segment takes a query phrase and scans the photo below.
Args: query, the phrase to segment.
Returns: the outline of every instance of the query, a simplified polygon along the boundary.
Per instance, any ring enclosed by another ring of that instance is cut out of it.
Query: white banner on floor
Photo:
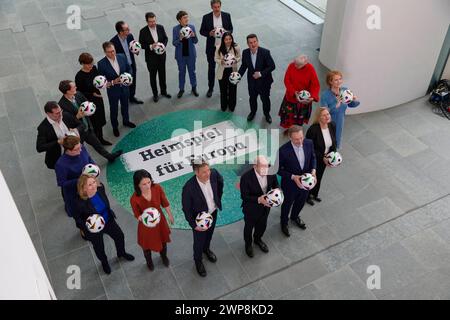
[[[198,129],[191,132],[183,133],[166,140],[126,153],[121,158],[126,170],[130,172],[145,169],[151,174],[156,183],[160,183],[169,180],[173,179],[192,172],[191,161],[200,161],[203,159],[211,165],[226,163],[236,163],[236,159],[245,155],[259,150],[258,138],[255,129],[245,133],[242,129],[237,128],[231,121],[225,121],[207,127]]]

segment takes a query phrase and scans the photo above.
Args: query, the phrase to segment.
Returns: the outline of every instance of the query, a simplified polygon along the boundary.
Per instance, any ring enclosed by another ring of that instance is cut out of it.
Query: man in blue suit
[[[288,130],[290,141],[282,146],[279,150],[278,159],[279,159],[278,168],[278,173],[281,177],[281,188],[284,194],[284,201],[281,210],[281,230],[288,238],[290,235],[288,227],[289,214],[291,211],[290,218],[300,229],[305,230],[306,226],[300,217],[300,213],[307,199],[309,192],[302,187],[301,182],[301,174],[310,173],[316,177],[316,160],[312,141],[304,138],[303,128],[295,125]]]
[[[244,50],[242,54],[242,63],[238,73],[243,77],[247,69],[248,69],[247,79],[251,112],[248,116],[247,120],[251,122],[254,118],[257,110],[257,97],[260,95],[263,105],[264,114],[267,122],[271,124],[272,120],[270,113],[270,93],[271,85],[273,82],[272,73],[275,69],[275,63],[271,56],[270,51],[259,46],[258,37],[254,34],[247,35],[247,43],[249,48]]]
[[[215,227],[217,218],[217,211],[222,209],[222,205],[221,201],[223,192],[224,183],[223,178],[216,169],[211,170],[206,162],[202,161],[200,164],[195,162],[192,164],[195,175],[187,181],[182,190],[182,208],[186,219],[193,231],[193,235],[194,241],[193,245],[194,253],[194,259],[197,271],[201,277],[206,277],[206,270],[202,261],[202,254],[205,253],[209,261],[215,263],[218,259],[210,249],[210,244]],[[213,223],[209,229],[204,231],[196,225],[196,216],[201,212],[206,212],[212,215],[213,219]]]
[[[123,125],[132,128],[136,127],[135,123],[130,122],[129,117],[128,103],[129,95],[129,87],[122,84],[120,79],[120,75],[126,72],[131,73],[131,68],[127,61],[126,57],[122,54],[116,54],[114,43],[106,42],[102,45],[106,56],[98,62],[98,66],[97,66],[99,74],[105,76],[108,82],[109,82],[107,91],[110,107],[110,111],[111,123],[113,128],[113,132],[116,137],[120,136],[120,133],[118,129],[118,105],[120,100],[121,108],[121,112],[123,121]]]
[[[110,41],[115,45],[116,53],[123,54],[126,56],[128,64],[131,66],[133,81],[129,88],[130,93],[129,100],[130,102],[138,104],[143,104],[143,102],[135,97],[136,88],[137,68],[134,53],[129,49],[130,42],[134,40],[134,36],[130,33],[130,29],[127,23],[123,21],[118,21],[115,26],[117,33]]]
[[[195,44],[199,42],[193,25],[189,24],[189,17],[187,12],[183,11],[179,11],[176,16],[179,23],[177,26],[173,27],[173,39],[172,43],[175,47],[175,58],[177,62],[179,71],[179,92],[177,96],[180,99],[184,93],[185,81],[186,67],[187,67],[192,88],[192,93],[198,98],[196,72],[196,51]],[[179,33],[181,29],[186,26],[190,27],[192,31],[189,37],[185,38]]]
[[[221,39],[214,36],[214,31],[216,27],[222,27],[227,31],[233,33],[233,26],[231,21],[231,17],[229,13],[221,11],[221,0],[212,0],[210,1],[212,12],[208,13],[203,16],[200,30],[200,34],[206,38],[206,52],[208,64],[208,89],[207,96],[208,98],[212,96],[215,80],[215,56],[216,46],[220,45]]]

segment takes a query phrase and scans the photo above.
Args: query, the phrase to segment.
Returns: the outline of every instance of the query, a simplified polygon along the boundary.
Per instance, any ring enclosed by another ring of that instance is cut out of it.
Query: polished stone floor
[[[122,19],[128,22],[135,35],[145,25],[144,12],[153,10],[170,35],[177,11],[184,8],[190,13],[192,22],[199,29],[202,15],[209,11],[209,0],[192,0],[182,8],[179,1],[115,0],[1,0],[0,8],[0,168],[6,179],[31,237],[59,299],[450,299],[450,198],[449,194],[450,168],[450,123],[432,113],[425,98],[384,111],[347,117],[342,148],[345,163],[338,169],[327,171],[324,179],[321,204],[305,208],[302,215],[308,226],[306,232],[291,226],[292,236],[287,240],[279,230],[279,211],[273,209],[265,237],[271,251],[265,255],[256,247],[253,260],[245,255],[242,237],[243,221],[220,228],[214,234],[212,246],[218,257],[217,264],[205,263],[209,275],[205,280],[196,274],[192,259],[192,233],[174,229],[169,250],[172,267],[166,268],[156,258],[156,269],[151,274],[146,268],[143,255],[136,243],[136,220],[112,200],[113,206],[126,236],[127,249],[137,257],[132,263],[116,260],[111,239],[105,241],[113,272],[108,277],[104,274],[89,244],[80,239],[72,221],[65,214],[54,172],[45,168],[43,155],[35,151],[36,127],[43,118],[43,105],[47,100],[59,98],[57,86],[61,79],[72,79],[78,69],[77,58],[82,51],[91,52],[97,59],[102,57],[101,43],[114,35],[114,22]],[[231,12],[237,41],[245,48],[245,35],[254,32],[259,35],[261,45],[270,49],[277,66],[272,94],[272,117],[277,120],[277,111],[284,93],[283,78],[286,65],[299,53],[309,54],[323,84],[326,69],[318,61],[321,27],[311,25],[276,0],[226,0],[222,10]],[[131,119],[138,123],[170,111],[193,108],[219,109],[218,85],[212,99],[206,99],[206,73],[205,42],[203,37],[198,46],[197,73],[201,97],[196,98],[188,94],[181,99],[162,99],[158,104],[152,103],[144,57],[138,59],[137,96],[146,101],[143,106],[131,105]],[[82,7],[82,30],[75,31],[66,29],[66,8],[75,2]],[[173,47],[169,46],[167,72],[169,92],[176,95],[178,79]],[[68,265],[79,265],[82,271],[81,290],[68,290],[66,285]],[[368,266],[377,265],[381,271],[381,289],[369,290],[366,284]],[[244,116],[249,112],[245,80],[239,87],[236,114]],[[105,129],[107,138],[117,143],[108,124]],[[106,168],[106,161],[92,152],[101,167]],[[255,120],[267,128],[260,111]],[[275,120],[271,127],[276,128],[278,124]]]

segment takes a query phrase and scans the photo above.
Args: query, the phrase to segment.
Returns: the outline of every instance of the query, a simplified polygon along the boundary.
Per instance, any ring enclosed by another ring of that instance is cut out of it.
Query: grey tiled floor
[[[1,0],[0,5],[0,43],[5,44],[0,52],[0,166],[59,299],[379,299],[449,299],[450,259],[450,197],[448,191],[450,176],[450,123],[432,114],[425,98],[385,111],[347,117],[342,150],[345,162],[339,169],[326,171],[322,193],[323,202],[313,207],[304,207],[303,216],[309,227],[305,232],[292,227],[292,237],[286,240],[279,230],[279,210],[271,212],[265,239],[271,251],[265,256],[256,247],[254,259],[249,259],[244,253],[241,222],[220,228],[215,232],[212,247],[220,259],[216,265],[205,262],[210,275],[202,280],[195,272],[192,260],[192,235],[189,231],[173,230],[169,252],[171,267],[167,270],[156,257],[156,270],[152,274],[146,270],[142,254],[135,241],[136,225],[134,219],[112,200],[114,207],[126,236],[128,250],[137,256],[133,263],[115,260],[112,242],[108,239],[105,246],[114,272],[105,277],[90,245],[80,239],[72,221],[66,217],[53,172],[44,167],[43,155],[35,152],[36,127],[43,117],[44,102],[60,97],[56,86],[60,79],[73,78],[78,69],[77,58],[81,51],[91,52],[97,59],[101,57],[101,43],[114,35],[114,21],[126,19],[135,35],[142,26],[145,11],[154,11],[170,35],[180,1],[110,0],[95,1],[81,0]],[[258,33],[263,47],[271,48],[277,67],[272,95],[272,117],[277,120],[278,107],[284,93],[283,76],[288,62],[300,52],[309,54],[323,84],[326,70],[317,60],[321,28],[308,23],[276,0],[227,0],[223,9],[232,13],[237,41],[245,47],[245,36],[252,31]],[[145,100],[144,106],[131,106],[131,118],[138,123],[167,112],[195,107],[218,110],[218,88],[212,99],[206,99],[206,60],[204,54],[204,38],[198,44],[197,74],[201,96],[196,99],[189,95],[180,100],[162,100],[157,104],[151,102],[147,71],[142,57],[138,58],[137,96]],[[82,7],[82,31],[70,31],[65,28],[66,7],[75,1]],[[187,9],[193,23],[199,28],[202,15],[210,10],[207,0],[191,0]],[[82,290],[66,289],[67,267],[73,263],[82,269]],[[368,265],[378,265],[381,269],[381,290],[369,291],[366,286]],[[169,93],[177,92],[177,72],[172,49],[169,45],[167,70]],[[246,116],[249,110],[245,82],[239,88],[237,114]],[[116,141],[108,124],[105,129],[107,138]],[[91,152],[104,169],[106,161]],[[259,112],[255,120],[267,127]]]

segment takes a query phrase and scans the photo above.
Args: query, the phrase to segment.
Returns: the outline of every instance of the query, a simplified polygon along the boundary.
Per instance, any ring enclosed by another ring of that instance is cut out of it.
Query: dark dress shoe
[[[267,115],[265,118],[267,122],[267,123],[271,124],[272,123],[272,119],[270,115]]]
[[[247,121],[252,121],[254,119],[255,115],[255,113],[250,113],[247,118]]]
[[[166,98],[171,99],[172,97],[170,94],[166,93],[162,93],[161,95]]]
[[[115,137],[119,137],[120,136],[120,132],[119,132],[118,128],[113,128],[113,133]]]
[[[255,243],[264,253],[268,253],[269,251],[268,246],[261,240],[257,240],[259,241],[255,241]]]
[[[251,258],[255,257],[254,256],[254,254],[252,246],[250,245],[251,246],[246,246],[245,249],[246,254]]]
[[[136,128],[136,125],[133,123],[129,121],[129,122],[124,123],[124,126],[131,128]]]
[[[198,273],[201,277],[206,277],[207,273],[205,268],[202,262],[200,261],[201,262],[196,262],[195,265],[196,265],[196,269]]]
[[[102,267],[104,271],[106,274],[110,274],[111,273],[111,269],[109,265],[108,261],[102,261]]]
[[[194,96],[198,97],[199,95],[196,89],[197,88],[192,88],[192,91],[191,91]]]
[[[316,196],[313,196],[314,201],[319,202],[319,203],[322,202],[322,199]]]
[[[170,262],[167,256],[162,256],[161,254],[162,263],[163,261],[164,266],[169,267],[170,263]]]
[[[207,92],[206,97],[210,98],[211,97],[212,97],[213,90],[209,89]]]
[[[312,206],[316,205],[315,204],[312,199],[313,198],[309,197],[306,199],[306,203],[307,203]]]
[[[292,220],[300,229],[305,230],[306,230],[306,225],[303,220],[301,220],[298,216],[297,218]]]
[[[119,150],[113,153],[108,157],[108,161],[112,163],[113,162],[119,157],[123,154],[123,150]]]
[[[136,258],[132,255],[128,253],[126,253],[121,256],[119,257],[123,258],[128,261],[134,261],[135,259]]]
[[[158,96],[154,95],[156,96],[153,96],[153,100],[156,104],[159,100]]]
[[[206,255],[209,261],[215,263],[217,260],[217,258],[215,254],[209,249],[205,250],[204,252]]]
[[[181,98],[183,96],[184,92],[184,90],[180,90],[177,95],[178,98]]]
[[[130,98],[130,102],[137,104],[143,104],[143,101],[140,100],[134,97],[132,98]]]
[[[290,234],[289,229],[287,225],[282,225],[281,228],[281,230],[286,237],[290,237]]]
[[[112,143],[102,138],[100,140],[99,138],[100,143],[105,146],[111,146],[112,144]]]

